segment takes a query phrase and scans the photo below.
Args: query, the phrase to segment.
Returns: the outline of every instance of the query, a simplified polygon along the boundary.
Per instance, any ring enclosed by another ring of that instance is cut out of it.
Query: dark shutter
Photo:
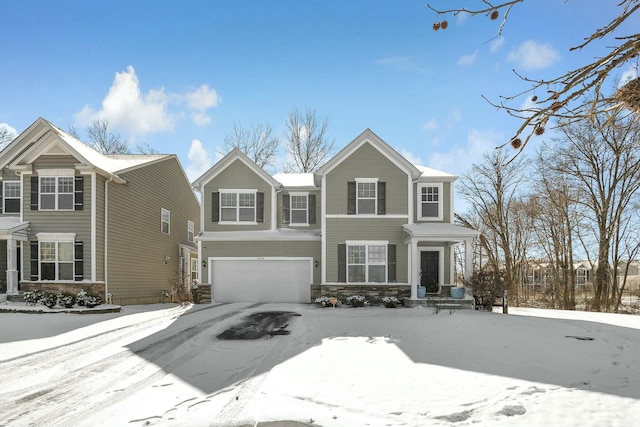
[[[282,196],[282,222],[285,223],[289,223],[290,221],[290,195],[286,194]]]
[[[74,210],[83,210],[83,199],[84,181],[82,176],[75,176],[74,181]]]
[[[31,176],[31,188],[30,195],[31,199],[30,204],[30,209],[33,210],[38,210],[39,202],[38,203],[39,195],[39,185],[38,176]]]
[[[211,208],[212,212],[212,222],[219,222],[219,192],[212,192],[212,204]]]
[[[257,192],[256,197],[256,222],[264,222],[264,193],[262,192]]]
[[[84,277],[83,276],[83,241],[76,241],[74,244],[74,281],[82,281]]]
[[[388,244],[387,249],[387,255],[388,259],[387,260],[388,282],[392,283],[396,282],[396,244]]]
[[[309,224],[316,224],[316,196],[314,195],[309,195],[308,198],[308,218]]]
[[[377,214],[380,215],[385,215],[386,213],[386,183],[384,182],[378,182],[377,187],[378,194],[377,197]]]
[[[347,275],[346,273],[347,267],[346,244],[338,244],[338,282],[344,282],[348,281],[346,279]]]
[[[31,270],[30,277],[31,281],[39,281],[39,260],[38,245],[38,241],[30,241],[30,260]]]
[[[356,192],[357,188],[356,183],[355,181],[351,182],[348,182],[347,194],[348,200],[347,209],[347,213],[351,215],[355,215],[356,213]]]
[[[3,212],[3,205],[4,207],[3,198],[3,188],[4,186],[1,180],[0,183],[0,214],[4,213]]]

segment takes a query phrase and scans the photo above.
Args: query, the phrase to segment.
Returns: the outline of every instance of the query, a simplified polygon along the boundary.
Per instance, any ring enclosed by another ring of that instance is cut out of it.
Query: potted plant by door
[[[452,298],[457,299],[462,299],[464,296],[465,292],[465,288],[462,286],[454,286],[450,288],[450,294]]]

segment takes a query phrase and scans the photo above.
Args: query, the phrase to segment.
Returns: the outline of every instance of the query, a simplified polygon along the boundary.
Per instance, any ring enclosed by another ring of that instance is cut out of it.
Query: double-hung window
[[[39,241],[39,248],[40,280],[74,280],[74,241]]]
[[[161,209],[161,232],[164,234],[170,234],[170,211],[166,209],[162,208]]]
[[[377,182],[373,181],[356,181],[357,185],[357,214],[376,214],[376,186]]]
[[[220,220],[223,222],[256,222],[256,191],[249,192],[239,191],[237,192],[220,192]]]
[[[6,181],[3,183],[4,207],[4,213],[20,213],[21,197],[21,181]]]
[[[290,210],[291,224],[306,225],[308,224],[308,198],[307,194],[290,194]]]
[[[419,201],[418,199],[419,219],[424,220],[443,220],[443,186],[439,183],[434,183],[432,184],[420,184],[418,190]]]
[[[40,210],[74,210],[74,176],[39,176]]]
[[[352,283],[383,283],[387,281],[387,243],[365,242],[360,243],[347,243],[347,282]]]

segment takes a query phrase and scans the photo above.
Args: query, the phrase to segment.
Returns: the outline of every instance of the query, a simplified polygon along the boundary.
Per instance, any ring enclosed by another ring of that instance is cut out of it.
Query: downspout
[[[113,176],[110,176],[109,180],[105,180],[104,193],[104,256],[103,277],[105,284],[105,301],[112,304],[112,298],[109,298],[108,285],[108,219],[108,183],[113,181]]]

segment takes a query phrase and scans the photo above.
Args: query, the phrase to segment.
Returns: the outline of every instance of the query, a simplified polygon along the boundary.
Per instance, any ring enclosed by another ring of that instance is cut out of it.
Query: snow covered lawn
[[[187,306],[163,305],[124,307],[122,313],[98,315],[0,313],[0,425],[121,426],[283,425],[356,426],[492,425],[625,426],[636,424],[640,411],[640,316],[636,316],[510,308],[510,315],[462,310],[435,314],[431,309],[388,309],[380,307],[324,309],[302,304],[234,304]],[[302,316],[289,318],[289,334],[251,341],[222,341],[215,337],[250,313],[275,310],[292,311]],[[269,423],[290,420],[288,424]]]

